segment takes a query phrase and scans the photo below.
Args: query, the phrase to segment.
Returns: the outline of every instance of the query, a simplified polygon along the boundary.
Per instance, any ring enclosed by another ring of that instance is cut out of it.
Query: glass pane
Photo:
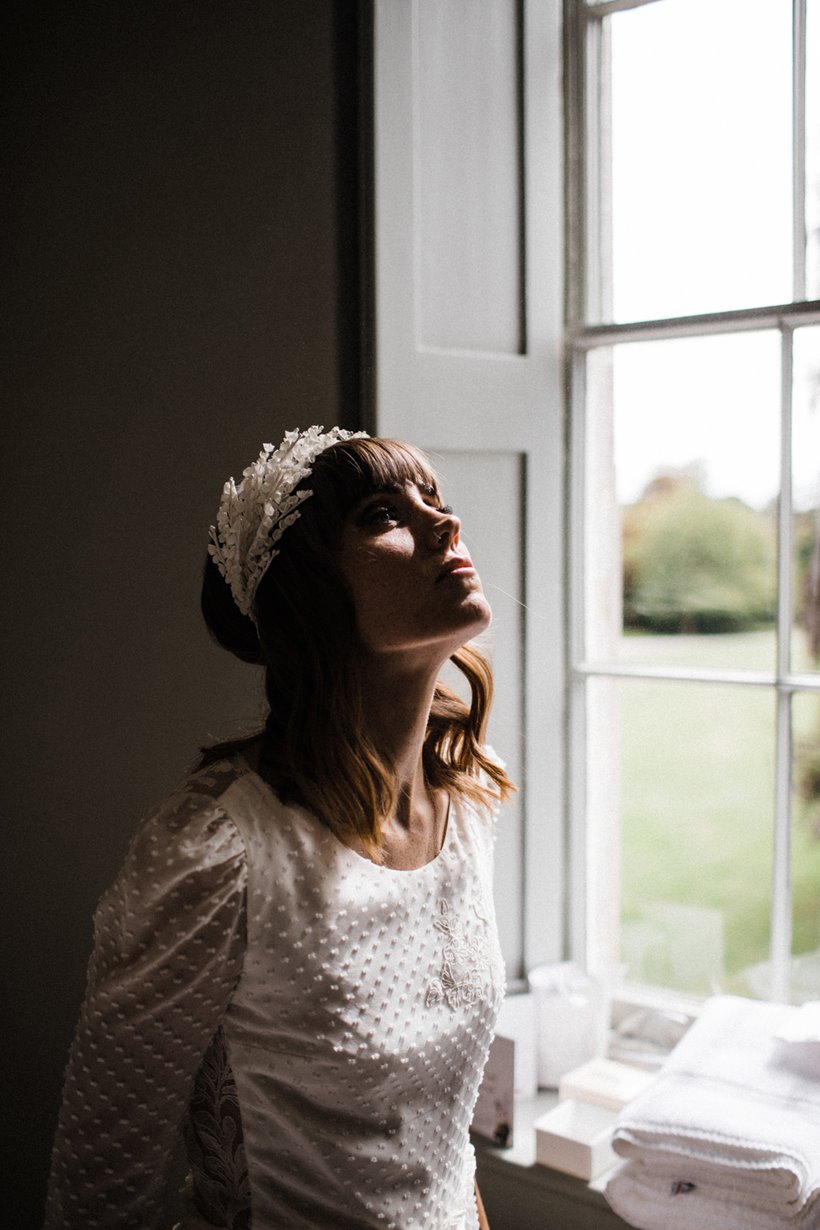
[[[794,785],[792,870],[793,898],[793,961],[791,975],[791,997],[796,1003],[820,998],[820,695],[798,693],[793,700]]]
[[[627,344],[591,354],[588,362],[585,496],[586,652],[587,660],[695,668],[774,670],[775,661],[776,549],[776,501],[779,477],[780,342],[775,332]]]
[[[792,669],[799,672],[820,671],[820,326],[797,329],[794,339],[793,400],[793,486],[794,590],[795,623],[792,641]]]
[[[774,782],[774,705],[769,691],[715,685],[593,680],[588,688],[592,732],[589,750],[591,840],[620,826],[620,849],[610,849],[609,882],[619,879],[614,869],[620,860],[619,961],[625,979],[699,995],[723,991],[755,995],[749,976],[769,956]],[[605,723],[614,731],[618,771],[614,771]],[[594,789],[600,762],[608,793]]]
[[[611,184],[612,271],[602,270],[602,318],[618,320],[648,319],[783,302],[792,299],[791,218],[791,6],[781,0],[666,0],[613,15],[604,22],[611,46],[611,167],[602,166],[601,181]],[[608,227],[604,200],[603,247]],[[606,133],[601,143],[607,163]]]
[[[806,115],[806,215],[807,237],[806,268],[806,298],[820,298],[820,1],[808,0],[807,13]]]

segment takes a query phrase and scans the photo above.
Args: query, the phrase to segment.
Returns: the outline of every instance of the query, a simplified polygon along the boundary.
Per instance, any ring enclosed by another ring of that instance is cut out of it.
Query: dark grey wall
[[[5,1109],[13,1186],[4,1188],[4,1225],[37,1225],[65,1055],[82,991],[95,899],[115,871],[134,821],[185,771],[201,741],[229,733],[258,712],[258,681],[210,644],[198,618],[198,580],[207,534],[223,480],[293,424],[357,422],[360,388],[356,131],[357,4],[349,0],[115,0],[45,4],[34,1],[5,19],[4,323],[2,548],[3,753],[0,802],[5,839]]]

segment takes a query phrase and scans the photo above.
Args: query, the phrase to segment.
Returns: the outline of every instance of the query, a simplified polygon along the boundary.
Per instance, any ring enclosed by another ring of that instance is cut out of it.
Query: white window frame
[[[791,426],[793,334],[799,326],[820,323],[820,301],[805,301],[805,36],[806,0],[793,1],[793,59],[795,84],[793,102],[793,303],[691,316],[610,324],[595,323],[602,298],[600,253],[605,240],[606,215],[600,210],[601,152],[600,93],[596,85],[605,71],[603,21],[607,16],[660,0],[610,0],[600,3],[566,0],[564,12],[568,216],[567,357],[570,432],[569,523],[567,568],[569,595],[568,648],[569,723],[567,771],[570,844],[570,951],[585,963],[595,948],[595,919],[590,917],[590,900],[595,898],[595,885],[590,882],[590,836],[585,798],[586,694],[589,681],[598,678],[649,679],[677,683],[733,684],[741,688],[769,689],[776,699],[775,820],[771,897],[771,998],[788,1001],[792,943],[791,865],[792,781],[791,698],[798,692],[820,695],[820,675],[800,675],[789,670],[793,602],[792,583]],[[780,399],[781,451],[778,537],[777,665],[772,672],[657,669],[588,659],[585,641],[584,549],[585,397],[586,357],[596,350],[622,344],[740,332],[747,330],[775,330],[780,336],[782,367]]]

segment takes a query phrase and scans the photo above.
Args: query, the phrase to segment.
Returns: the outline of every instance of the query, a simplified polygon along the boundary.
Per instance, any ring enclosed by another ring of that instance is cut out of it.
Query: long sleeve
[[[193,785],[170,798],[140,827],[118,878],[100,902],[95,917],[95,941],[85,998],[70,1055],[54,1148],[46,1212],[46,1230],[145,1229],[159,1225],[168,1171],[198,1066],[222,1018],[241,971],[245,941],[246,862],[243,842],[230,818],[206,791]]]

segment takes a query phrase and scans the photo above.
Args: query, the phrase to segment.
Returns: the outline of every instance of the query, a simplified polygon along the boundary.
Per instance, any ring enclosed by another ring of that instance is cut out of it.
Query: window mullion
[[[700,683],[749,687],[765,687],[771,689],[777,682],[777,677],[771,673],[747,670],[734,671],[717,668],[691,668],[659,667],[611,662],[596,662],[576,661],[573,665],[573,674],[579,678],[591,677],[598,678],[626,678],[648,681],[680,683]]]
[[[587,693],[586,681],[571,675],[572,666],[585,657],[586,566],[585,553],[586,397],[586,357],[582,352],[569,351],[570,441],[568,487],[569,500],[566,575],[569,604],[569,623],[567,639],[570,668],[569,679],[566,779],[569,785],[566,823],[567,893],[565,901],[565,923],[567,939],[567,956],[581,964],[587,961],[587,881],[588,865],[586,845],[587,823],[586,815],[587,731],[586,717]]]
[[[584,96],[585,62],[584,20],[580,9],[580,0],[564,0],[564,60],[565,148],[564,152],[566,224],[565,251],[566,274],[565,281],[565,318],[568,325],[577,327],[584,321],[587,250],[586,193],[586,152]]]
[[[570,463],[568,481],[569,508],[567,546],[567,577],[570,615],[567,642],[571,668],[586,658],[585,612],[586,602],[585,519],[586,406],[586,356],[581,352],[571,350],[569,360],[570,438],[568,442]]]
[[[793,296],[796,301],[804,300],[806,293],[806,256],[807,246],[806,211],[806,0],[793,0],[793,53],[792,132],[792,200],[793,222]]]
[[[777,613],[777,676],[781,680],[791,671],[791,642],[793,618],[793,580],[792,443],[793,347],[793,329],[784,322],[781,326],[781,387],[780,496],[778,504],[778,590]]]
[[[594,20],[617,13],[648,6],[647,5],[660,2],[658,0],[600,0],[600,2],[587,5],[587,11]]]
[[[777,1001],[789,1001],[792,936],[791,871],[791,806],[792,802],[791,735],[791,694],[786,690],[777,690],[777,735],[775,797],[776,809],[772,879],[771,974],[770,997]]]
[[[570,341],[576,348],[593,349],[600,346],[740,332],[820,323],[820,299],[796,303],[734,310],[691,316],[671,317],[657,320],[591,325],[571,331]]]
[[[602,199],[602,141],[603,137],[602,86],[603,30],[601,21],[587,19],[584,32],[583,63],[584,68],[582,80],[584,103],[583,139],[585,151],[583,185],[583,228],[585,257],[583,319],[597,322],[604,319],[603,283],[604,248]]]
[[[780,684],[777,689],[775,806],[775,822],[772,879],[771,963],[772,968],[771,995],[774,1000],[788,1000],[792,941],[791,866],[792,780],[791,691]],[[777,676],[781,684],[790,672],[793,613],[792,419],[793,369],[793,331],[784,325],[781,330],[781,419],[780,494],[778,512]]]

